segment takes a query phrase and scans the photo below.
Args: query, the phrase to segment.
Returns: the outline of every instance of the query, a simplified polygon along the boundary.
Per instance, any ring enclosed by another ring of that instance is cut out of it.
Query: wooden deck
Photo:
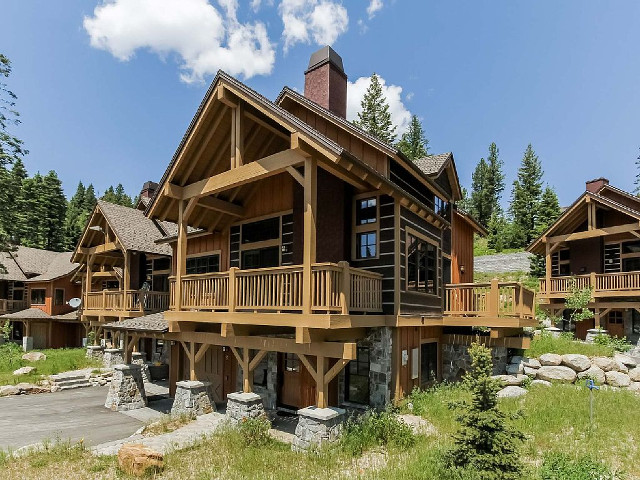
[[[474,325],[481,326],[497,326],[512,327],[535,326],[537,322],[535,316],[536,296],[535,292],[516,282],[500,282],[494,280],[489,283],[450,284],[446,286],[445,305],[444,317],[448,325],[467,325],[470,319],[474,319]]]
[[[587,288],[592,289],[594,298],[619,297],[631,297],[640,296],[640,272],[624,272],[620,273],[613,273],[601,274],[593,273],[586,275],[544,278],[539,279],[540,284],[539,295],[542,299],[565,298],[575,286],[580,289]]]
[[[29,306],[26,300],[16,300],[0,299],[0,314],[4,314],[11,313],[25,309]]]
[[[274,312],[302,313],[304,305],[303,265],[298,265],[246,270],[232,268],[226,272],[182,276],[181,309],[176,309],[175,292],[175,278],[171,278],[171,311]],[[352,312],[365,313],[378,313],[382,311],[382,275],[351,267],[345,261],[338,264],[326,263],[312,265],[312,282],[311,289],[313,313],[322,313],[347,314]]]
[[[113,290],[102,290],[93,292],[85,293],[83,301],[83,313],[86,315],[97,315],[103,312],[127,312],[150,313],[163,311],[169,309],[169,292],[163,292],[132,290],[125,291]]]

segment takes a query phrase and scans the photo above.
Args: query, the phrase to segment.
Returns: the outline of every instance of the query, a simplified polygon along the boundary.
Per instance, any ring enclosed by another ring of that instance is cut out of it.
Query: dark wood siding
[[[415,177],[397,162],[393,160],[390,160],[390,180],[421,201],[427,206],[432,209],[434,209],[434,192],[430,191],[420,180]]]

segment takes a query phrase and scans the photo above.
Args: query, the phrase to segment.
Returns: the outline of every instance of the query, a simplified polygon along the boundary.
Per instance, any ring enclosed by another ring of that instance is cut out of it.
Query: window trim
[[[427,296],[434,298],[442,298],[442,250],[437,241],[425,235],[410,227],[405,227],[405,268],[404,291],[409,293]],[[411,235],[435,246],[436,248],[436,275],[437,279],[436,294],[414,290],[409,290],[409,269],[408,265],[409,259],[409,245],[408,236]]]
[[[371,355],[372,347],[368,345],[358,345],[356,348],[356,359],[352,360],[357,365],[364,362],[358,361],[357,356],[358,348],[368,349],[368,355],[367,394],[367,399],[366,403],[360,402],[349,398],[349,389],[352,375],[349,369],[351,362],[345,367],[344,384],[344,398],[345,402],[355,405],[360,405],[365,406],[370,405],[371,399]],[[354,374],[359,377],[364,377],[364,375]]]
[[[238,248],[240,269],[245,269],[242,265],[242,252],[246,250],[254,250],[278,246],[279,259],[278,260],[279,265],[282,265],[282,220],[285,215],[292,214],[293,210],[284,211],[260,216],[240,221],[231,225],[240,227]],[[277,217],[279,220],[279,234],[277,239],[273,239],[250,243],[242,243],[242,225],[270,219]],[[229,248],[229,256],[231,255],[231,251]]]
[[[190,259],[218,255],[219,271],[218,272],[224,271],[222,269],[222,260],[221,249],[216,250],[207,252],[202,252],[195,254],[187,254],[185,261],[185,273],[186,271],[186,262]],[[164,271],[158,271],[158,275],[164,274]],[[207,275],[205,274],[187,274],[190,275]],[[153,270],[152,275],[154,275],[157,273]],[[217,273],[215,272],[209,272],[212,273]]]
[[[352,196],[352,215],[351,224],[352,228],[351,237],[351,261],[358,262],[379,259],[380,253],[380,192],[369,192]],[[376,220],[375,222],[358,225],[356,224],[357,212],[357,205],[359,200],[367,199],[370,198],[376,198]],[[377,255],[365,258],[358,258],[357,251],[357,238],[359,233],[376,233],[376,254]]]
[[[53,306],[63,306],[65,303],[66,293],[65,288],[54,288],[53,302]],[[56,294],[58,291],[62,291],[62,303],[58,304],[56,302]]]
[[[45,288],[37,287],[39,288],[29,288],[29,304],[32,305],[46,305],[46,293],[47,289]],[[44,292],[43,298],[43,302],[41,303],[34,303],[33,300],[33,293],[31,292],[38,291],[40,290]]]

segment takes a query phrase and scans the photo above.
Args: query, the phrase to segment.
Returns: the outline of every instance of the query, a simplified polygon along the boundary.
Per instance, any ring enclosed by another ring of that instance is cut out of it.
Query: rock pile
[[[494,377],[500,379],[506,387],[517,387],[523,385],[527,377],[535,381],[563,383],[572,383],[590,378],[599,384],[604,384],[618,388],[627,388],[634,391],[640,391],[640,358],[618,353],[613,358],[607,357],[596,357],[590,358],[584,355],[576,354],[561,355],[548,353],[541,355],[538,359],[516,356],[512,358],[506,369],[508,375],[498,375]],[[512,388],[511,393],[516,392]]]

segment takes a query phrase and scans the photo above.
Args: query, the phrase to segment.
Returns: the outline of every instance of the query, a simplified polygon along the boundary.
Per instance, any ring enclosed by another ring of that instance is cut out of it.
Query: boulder
[[[624,373],[628,373],[629,369],[625,364],[619,361],[616,361],[617,366],[616,367],[616,371],[618,371]]]
[[[534,368],[525,366],[524,369],[524,375],[530,378],[536,378],[538,370],[538,368]]]
[[[491,377],[493,378],[501,381],[503,385],[508,386],[519,386],[521,385],[523,380],[521,376],[509,375],[496,375]]]
[[[522,374],[524,368],[521,362],[517,364],[511,364],[507,365],[506,370],[507,374],[511,375],[515,375]]]
[[[422,417],[410,414],[404,414],[397,417],[410,427],[412,431],[415,435],[423,435],[428,436],[436,433],[436,430],[434,426]]]
[[[50,392],[51,391],[50,387],[43,386],[22,382],[15,385],[15,387],[19,390],[21,394],[33,394]]]
[[[640,393],[640,382],[631,382],[628,388],[628,390],[638,393]]]
[[[564,366],[557,366],[543,365],[539,370],[538,368],[537,378],[541,380],[545,380],[553,382],[572,383],[576,380],[576,372],[572,369],[568,367]]]
[[[523,365],[526,369],[526,367],[534,369],[537,369],[541,367],[541,365],[540,361],[534,358],[524,358],[522,362]]]
[[[517,386],[507,386],[498,392],[497,395],[498,398],[516,398],[525,395],[527,392],[527,390],[521,387]]]
[[[597,384],[604,384],[606,379],[604,371],[600,368],[594,365],[588,369],[577,374],[577,378],[581,380],[584,379],[590,379],[594,380]]]
[[[548,353],[540,356],[539,359],[541,366],[557,366],[561,365],[562,361],[562,356],[556,354]]]
[[[577,372],[583,372],[591,367],[591,362],[587,356],[578,354],[567,354],[562,356],[562,365],[567,366]]]
[[[631,381],[636,382],[640,382],[640,367],[635,367],[628,372],[629,378],[630,376]]]
[[[46,355],[40,352],[32,351],[27,353],[26,353],[21,357],[22,359],[30,362],[34,362],[42,360],[46,360]]]
[[[18,369],[13,372],[13,375],[25,375],[30,373],[35,370],[35,367],[27,366],[26,366]]]
[[[538,379],[534,380],[531,383],[532,386],[537,385],[541,386],[550,387],[552,386],[551,382],[544,380],[536,380]]]
[[[145,475],[152,475],[162,470],[164,466],[163,455],[158,452],[140,444],[124,444],[118,452],[118,461],[119,467],[126,473],[138,477]]]
[[[16,395],[20,393],[20,389],[13,385],[6,385],[0,387],[0,396]]]
[[[625,354],[617,353],[614,356],[614,360],[619,362],[623,364],[628,367],[633,368],[637,366],[638,366],[638,359]]]
[[[615,371],[618,369],[618,365],[616,361],[612,358],[608,357],[594,357],[592,360],[592,365],[594,365],[606,372],[609,371]]]
[[[628,374],[620,372],[610,371],[605,373],[606,379],[606,383],[611,386],[616,387],[628,387],[632,383]]]

